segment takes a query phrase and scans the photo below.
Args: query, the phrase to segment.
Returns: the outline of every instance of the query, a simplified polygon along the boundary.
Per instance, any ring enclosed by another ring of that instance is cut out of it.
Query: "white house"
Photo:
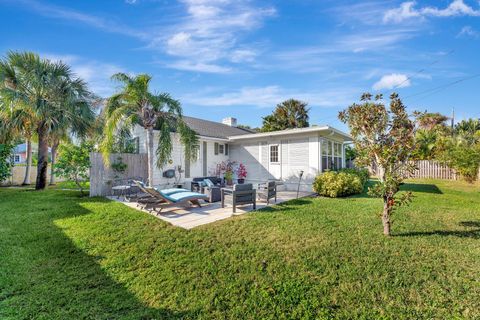
[[[246,180],[253,183],[264,182],[268,180],[278,180],[283,182],[287,190],[297,189],[300,171],[304,172],[301,186],[301,190],[311,190],[314,177],[318,174],[328,169],[345,167],[345,143],[352,141],[349,135],[329,126],[314,126],[306,128],[285,130],[265,133],[258,133],[245,129],[237,127],[235,118],[225,118],[222,123],[184,116],[184,120],[191,129],[197,132],[200,144],[198,158],[194,163],[185,160],[182,146],[177,133],[172,133],[174,142],[171,160],[163,169],[155,168],[153,185],[167,185],[173,181],[163,177],[163,172],[180,165],[184,171],[182,181],[189,182],[194,177],[214,175],[216,167],[219,162],[229,160],[245,164],[248,174]],[[146,153],[146,134],[144,128],[137,126],[133,133],[138,145],[139,153]],[[155,149],[159,133],[155,132]]]

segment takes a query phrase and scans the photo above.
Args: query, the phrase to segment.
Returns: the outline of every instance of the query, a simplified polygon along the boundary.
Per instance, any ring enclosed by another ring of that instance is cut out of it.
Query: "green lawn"
[[[403,186],[414,191],[416,196],[412,205],[397,211],[391,238],[384,238],[378,214],[382,206],[379,200],[369,198],[364,195],[345,199],[303,199],[269,209],[229,219],[188,231],[171,226],[152,216],[100,198],[82,198],[77,191],[48,190],[43,192],[21,189],[0,189],[0,319],[98,319],[227,318],[246,319],[319,318],[448,319],[455,318],[480,319],[480,187],[457,182],[423,181]]]
[[[52,186],[49,186],[49,188],[54,189],[70,189],[77,190],[79,189],[77,185],[72,181],[61,181]],[[90,185],[89,181],[84,181],[86,182],[81,182],[82,188],[86,191],[84,192],[88,192]]]

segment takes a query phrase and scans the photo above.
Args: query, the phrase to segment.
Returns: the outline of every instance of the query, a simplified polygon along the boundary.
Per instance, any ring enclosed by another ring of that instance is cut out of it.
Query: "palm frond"
[[[156,164],[158,168],[162,168],[166,164],[170,157],[173,148],[171,136],[171,128],[166,121],[159,121],[159,137],[158,144],[156,152],[157,159]]]

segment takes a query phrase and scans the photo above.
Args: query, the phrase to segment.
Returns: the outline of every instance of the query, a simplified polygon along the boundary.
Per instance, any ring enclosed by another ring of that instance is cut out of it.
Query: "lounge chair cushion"
[[[167,195],[169,195],[181,192],[190,192],[189,190],[180,188],[173,188],[165,189],[161,190],[157,188],[154,188],[158,191],[162,192],[162,194]]]
[[[166,195],[162,193],[163,196],[172,202],[178,202],[188,200],[202,199],[206,199],[208,198],[206,195],[194,192],[186,191],[188,192],[183,192],[175,193],[170,195]]]

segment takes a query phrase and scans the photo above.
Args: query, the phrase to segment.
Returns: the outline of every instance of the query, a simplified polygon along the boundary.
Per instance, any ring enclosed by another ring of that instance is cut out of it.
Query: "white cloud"
[[[109,32],[116,33],[138,38],[144,40],[148,38],[147,34],[143,32],[130,28],[128,26],[96,16],[65,8],[40,2],[35,0],[17,0],[17,3],[21,4],[24,8],[35,11],[44,16],[60,19],[72,22],[78,22]]]
[[[248,62],[253,62],[257,54],[255,51],[247,49],[239,49],[237,50],[232,51],[231,56],[231,61],[235,63]]]
[[[411,85],[410,79],[406,76],[408,75],[402,74],[393,73],[391,74],[382,76],[382,78],[377,82],[373,85],[373,89],[378,91],[383,89],[387,89],[400,88],[407,87]]]
[[[111,81],[111,76],[116,73],[121,72],[128,72],[123,68],[114,64],[104,63],[99,61],[86,59],[75,55],[62,55],[45,53],[39,55],[53,61],[62,61],[67,64],[70,65],[74,74],[88,83],[90,89],[96,94],[105,97],[114,93],[115,89],[115,83]]]
[[[401,4],[399,8],[392,9],[387,11],[384,16],[383,18],[384,22],[388,22],[390,21],[397,22],[397,23],[407,19],[413,18],[422,16],[420,12],[414,9],[415,3],[414,1],[408,1],[410,2],[405,2]]]
[[[259,27],[265,18],[275,14],[275,10],[271,8],[254,7],[250,1],[244,0],[237,1],[225,0],[181,0],[186,7],[187,15],[178,24],[173,26],[171,36],[166,38],[158,37],[151,41],[150,47],[163,47],[168,54],[181,60],[168,65],[171,67],[183,70],[213,72],[224,72],[231,67],[220,66],[229,62],[237,63],[250,62],[254,60],[256,53],[240,41],[240,35]]]
[[[231,68],[209,63],[197,62],[185,60],[179,60],[172,63],[165,65],[168,67],[179,70],[188,71],[207,73],[227,73],[231,71]]]
[[[297,90],[290,90],[275,85],[262,87],[244,87],[238,90],[216,94],[212,91],[207,95],[200,93],[182,96],[181,101],[193,105],[206,106],[253,106],[262,108],[267,107],[273,107],[286,99],[293,98],[305,101],[312,107],[334,107],[345,106],[349,104],[354,100],[361,90],[343,90],[333,89],[322,92],[309,92]]]
[[[457,37],[469,37],[478,38],[480,34],[479,33],[479,32],[474,29],[470,26],[464,26],[458,34]]]
[[[446,8],[442,9],[435,7],[425,7],[417,9],[415,7],[417,2],[411,1],[402,3],[399,8],[390,9],[386,11],[383,17],[384,22],[392,22],[397,23],[414,18],[435,17],[471,16],[480,16],[480,9],[475,9],[468,5],[462,0],[453,0]]]

